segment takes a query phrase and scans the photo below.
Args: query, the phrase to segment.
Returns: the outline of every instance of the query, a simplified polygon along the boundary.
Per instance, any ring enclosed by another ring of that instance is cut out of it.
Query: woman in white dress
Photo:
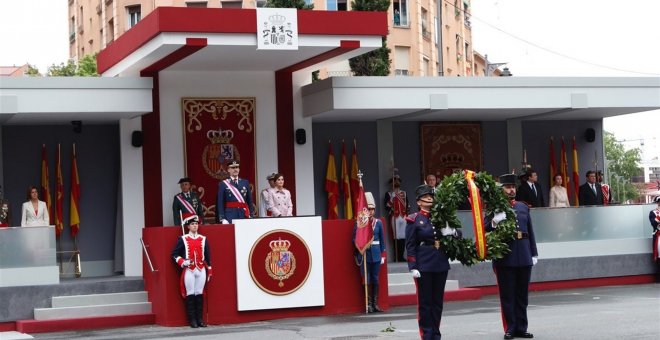
[[[554,176],[554,186],[550,189],[549,200],[549,207],[569,207],[570,205],[568,197],[566,188],[562,186],[563,180],[561,173]]]
[[[37,188],[34,186],[30,186],[27,193],[28,201],[22,204],[22,209],[21,226],[24,227],[45,226],[49,226],[49,215],[46,203],[39,200],[39,196]]]

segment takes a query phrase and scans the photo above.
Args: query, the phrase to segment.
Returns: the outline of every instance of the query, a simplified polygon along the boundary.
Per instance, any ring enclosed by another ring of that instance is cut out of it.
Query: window
[[[422,36],[426,39],[430,39],[431,35],[428,26],[428,11],[424,8],[422,6],[421,11],[421,22]]]
[[[208,7],[207,5],[207,1],[202,1],[198,2],[186,2],[186,6],[189,7],[204,8]]]
[[[472,60],[472,54],[471,56],[470,46],[468,42],[465,42],[465,46],[464,51],[466,60]]]
[[[409,60],[410,48],[406,46],[395,46],[394,62],[395,68],[395,75],[402,75],[406,76],[411,74],[409,71]]]
[[[114,20],[112,19],[111,18],[108,22],[107,31],[106,29],[107,34],[106,41],[106,45],[114,41]]]
[[[242,8],[242,1],[221,1],[222,8]]]
[[[423,74],[420,76],[429,76],[429,75],[430,69],[429,71],[430,66],[429,63],[430,65],[429,59],[425,57],[423,57],[422,72]]]
[[[132,6],[126,7],[127,12],[128,24],[128,28],[130,28],[136,25],[141,19],[141,6],[139,5],[134,5],[136,6]]]
[[[337,0],[337,10],[340,11],[346,11],[348,10],[347,1],[348,0]]]
[[[407,0],[393,0],[393,9],[394,27],[407,27],[410,25]]]
[[[331,11],[337,11],[337,0],[327,0],[326,3],[326,10]]]
[[[265,0],[257,0],[256,3],[256,7],[258,8],[262,8],[266,7],[267,1]]]

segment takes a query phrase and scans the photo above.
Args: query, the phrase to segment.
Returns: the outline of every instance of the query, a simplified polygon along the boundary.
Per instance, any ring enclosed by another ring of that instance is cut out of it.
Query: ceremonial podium
[[[267,218],[235,221],[237,225],[201,225],[199,232],[206,236],[210,247],[213,272],[212,280],[206,286],[205,320],[212,325],[241,323],[272,319],[356,313],[365,313],[365,301],[359,268],[355,263],[352,239],[354,220],[321,221],[319,217],[290,217],[286,218]],[[143,255],[144,280],[157,324],[165,326],[180,326],[188,324],[185,314],[184,301],[180,293],[181,270],[174,262],[170,254],[177,240],[182,234],[181,227],[153,227],[143,229],[143,239],[148,257]],[[389,309],[386,263],[380,273],[380,285],[379,304],[381,308]],[[308,229],[318,228],[318,235]]]
[[[0,287],[46,285],[59,284],[59,268],[56,261],[56,247],[54,226],[46,226],[42,227],[20,227],[0,228]]]

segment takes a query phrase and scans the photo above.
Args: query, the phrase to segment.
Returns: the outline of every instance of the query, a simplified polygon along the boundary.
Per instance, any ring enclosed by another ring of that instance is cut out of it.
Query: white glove
[[[492,221],[493,221],[495,225],[499,224],[502,221],[506,219],[506,213],[504,212],[499,212],[495,213]]]
[[[229,224],[229,222],[225,219],[224,218],[221,222],[221,224]]]
[[[536,257],[532,257],[532,260],[533,266],[537,264],[538,262],[538,258]]]
[[[441,232],[442,236],[456,236],[457,232],[456,229],[448,226],[446,227],[441,229]]]
[[[181,264],[182,268],[184,268],[190,266],[191,262],[189,259],[185,259],[182,264],[182,266]]]
[[[419,278],[421,277],[421,273],[416,269],[412,269],[410,272],[413,278]]]
[[[381,263],[381,265],[385,263],[385,258],[383,257],[381,257],[380,265]]]

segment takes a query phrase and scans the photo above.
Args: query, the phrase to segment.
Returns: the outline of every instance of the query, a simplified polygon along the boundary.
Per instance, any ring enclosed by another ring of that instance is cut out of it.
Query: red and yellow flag
[[[557,173],[556,165],[555,161],[554,142],[554,138],[550,136],[550,161],[549,159],[550,165],[549,169],[550,181],[550,187],[551,189],[554,184],[554,178]]]
[[[373,237],[372,218],[370,218],[367,206],[365,194],[361,179],[359,179],[357,200],[356,207],[357,212],[356,217],[356,225],[355,246],[362,255],[373,241]]]
[[[567,190],[567,194],[570,202],[571,193],[570,180],[568,176],[568,170],[567,157],[564,139],[562,135],[561,145],[560,160],[560,172],[562,176],[563,181],[563,185]]]
[[[63,187],[63,181],[61,165],[61,146],[59,143],[57,148],[56,165],[56,195],[55,202],[55,224],[56,234],[59,238],[63,229],[63,194],[64,196]]]
[[[329,151],[326,175],[325,186],[325,190],[328,196],[327,204],[328,216],[327,218],[330,220],[334,219],[338,219],[338,205],[337,207],[339,192],[339,188],[337,176],[334,156],[331,144],[329,140]]]
[[[346,219],[353,219],[353,208],[351,196],[351,191],[348,170],[347,160],[345,150],[345,144],[342,139],[342,145],[341,168],[342,190],[344,199],[345,209],[345,215]]]
[[[360,181],[358,177],[358,173],[359,169],[357,155],[356,141],[354,138],[353,148],[353,152],[351,166],[351,171],[350,184],[352,197],[352,201],[354,209],[354,215],[357,216],[357,198],[360,184]]]
[[[579,176],[578,161],[578,157],[576,145],[576,140],[574,135],[573,140],[573,178],[574,200],[574,206],[579,206],[579,194],[578,196],[579,188]]]
[[[46,147],[45,144],[42,144],[42,152],[41,175],[41,195],[42,199],[46,202],[47,208],[49,215],[49,224],[53,225],[52,202],[49,186],[49,176]]]
[[[482,211],[483,213],[482,202],[479,190],[474,181],[475,173],[470,170],[464,170],[464,176],[466,180],[467,187],[472,207],[471,210],[473,221],[473,227],[475,238],[475,245],[477,256],[481,259],[485,259],[487,252],[487,248],[484,223],[483,222]]]
[[[71,178],[70,201],[70,222],[71,236],[74,237],[78,234],[80,226],[79,208],[80,188],[76,157],[75,144],[73,144],[72,154],[71,161]]]

